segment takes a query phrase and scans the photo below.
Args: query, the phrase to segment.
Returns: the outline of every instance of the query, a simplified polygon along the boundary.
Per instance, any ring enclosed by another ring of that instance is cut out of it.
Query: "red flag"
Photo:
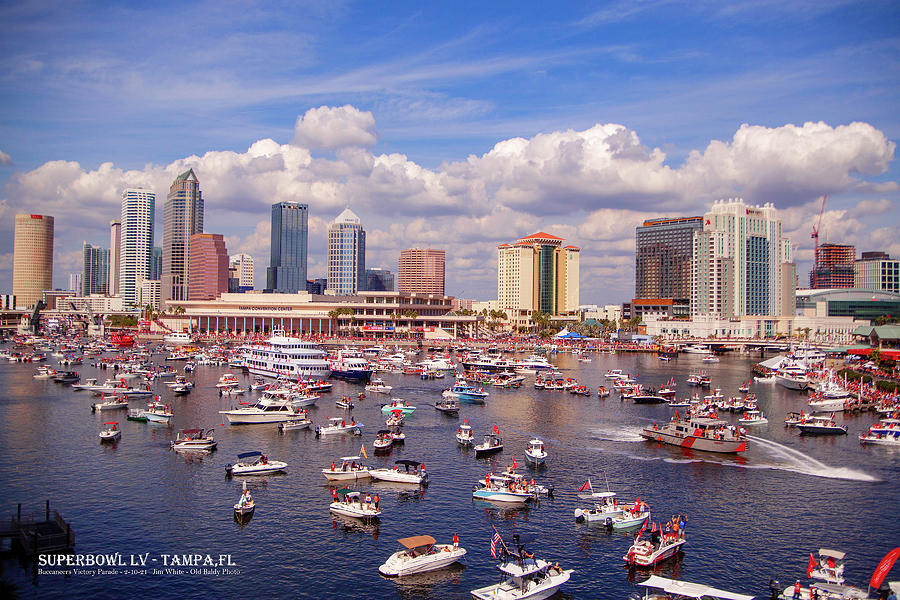
[[[468,422],[466,417],[464,417],[464,424],[468,424]]]
[[[809,558],[808,567],[806,573],[807,578],[811,577],[811,575],[817,564],[812,553],[810,553]]]
[[[592,492],[592,488],[590,480],[589,479],[576,491],[587,491],[591,490]]]
[[[498,435],[499,435],[499,430],[497,425],[495,424],[493,428],[493,432]]]
[[[512,463],[513,469],[515,469],[517,468],[517,464],[514,456],[513,459]]]
[[[900,556],[900,547],[893,550],[886,555],[879,564],[874,571],[869,586],[876,589],[880,587],[887,574]]]

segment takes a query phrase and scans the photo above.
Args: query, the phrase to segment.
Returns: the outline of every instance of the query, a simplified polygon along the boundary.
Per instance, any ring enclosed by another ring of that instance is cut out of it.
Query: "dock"
[[[35,515],[22,515],[22,505],[18,503],[16,514],[7,518],[0,520],[0,539],[10,539],[27,557],[43,553],[66,552],[73,550],[75,543],[75,534],[71,527],[56,510],[50,510],[50,500],[46,500],[43,514]]]

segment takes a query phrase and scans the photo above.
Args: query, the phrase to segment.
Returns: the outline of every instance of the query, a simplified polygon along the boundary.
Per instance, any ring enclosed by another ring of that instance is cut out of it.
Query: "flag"
[[[468,424],[468,421],[466,417],[464,417],[464,424]]]
[[[499,533],[495,531],[494,535],[491,541],[491,554],[493,558],[497,558],[497,548],[498,544],[502,541]]]
[[[900,547],[893,550],[886,555],[885,556],[876,568],[870,581],[870,586],[876,589],[880,587],[884,579],[898,558],[900,558]]]
[[[364,445],[361,448],[361,453],[363,457],[368,458]]]
[[[645,531],[647,527],[648,519],[645,519],[642,525],[637,534],[638,537]]]
[[[809,558],[808,567],[806,573],[807,578],[811,577],[812,573],[816,566],[816,562],[812,553],[810,553]]]
[[[512,466],[514,470],[517,469],[517,465],[515,457],[513,457]]]
[[[499,435],[499,430],[497,425],[495,424],[493,428],[493,433]]]
[[[578,490],[579,491],[592,491],[592,488],[591,483],[589,478]]]

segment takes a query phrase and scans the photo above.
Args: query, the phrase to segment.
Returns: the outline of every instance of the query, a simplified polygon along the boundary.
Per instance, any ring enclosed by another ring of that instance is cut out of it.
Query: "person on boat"
[[[333,471],[335,470],[335,464],[333,460],[330,466],[330,470]]]
[[[268,459],[267,455],[262,455],[261,459],[261,463],[264,465],[268,464]]]
[[[375,510],[378,510],[380,501],[380,496],[376,493],[373,499]]]
[[[332,489],[332,491],[333,501],[336,502],[338,501],[338,496],[337,491],[336,489]]]
[[[802,587],[800,581],[801,580],[796,580],[796,583],[794,584],[793,595],[793,599],[795,600],[799,600],[801,593]]]
[[[372,499],[371,497],[368,493],[365,498],[366,510],[371,509]]]
[[[458,533],[454,533],[453,538],[453,547],[454,549],[458,549],[459,545],[459,538],[457,534]],[[377,505],[376,503],[376,507],[377,509]],[[893,599],[896,600],[896,599],[897,598]]]

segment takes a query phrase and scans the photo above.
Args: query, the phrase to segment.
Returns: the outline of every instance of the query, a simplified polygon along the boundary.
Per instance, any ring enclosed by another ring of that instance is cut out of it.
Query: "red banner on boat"
[[[499,430],[497,425],[495,423],[493,430],[494,433],[498,435],[499,435]]]
[[[587,491],[591,489],[591,484],[590,480],[588,480],[577,490],[580,491]]]
[[[900,556],[900,547],[893,550],[886,555],[876,568],[870,581],[869,586],[876,589],[880,587],[884,579],[895,563]]]
[[[812,553],[811,552],[809,556],[808,567],[806,573],[807,578],[811,577],[812,573],[816,566],[816,562]]]

